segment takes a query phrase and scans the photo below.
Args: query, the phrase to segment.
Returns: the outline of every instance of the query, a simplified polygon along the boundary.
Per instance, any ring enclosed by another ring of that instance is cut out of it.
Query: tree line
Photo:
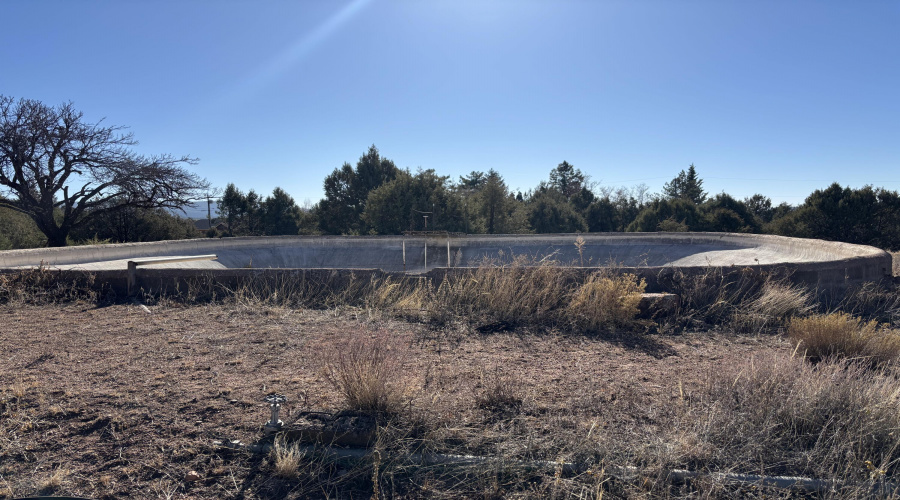
[[[776,205],[762,193],[739,200],[725,193],[710,196],[703,188],[703,182],[693,164],[665,184],[661,193],[649,193],[645,184],[629,188],[596,186],[585,173],[565,160],[549,171],[546,179],[527,192],[513,192],[496,170],[474,171],[455,180],[429,169],[400,169],[373,145],[353,165],[346,163],[324,179],[325,198],[311,207],[300,208],[278,187],[267,200],[280,200],[277,211],[268,208],[252,190],[245,194],[233,184],[229,184],[218,208],[227,224],[226,236],[283,234],[385,235],[427,230],[483,234],[532,233],[694,231],[777,234],[872,245],[893,250],[900,249],[900,196],[897,192],[870,186],[857,189],[834,184],[810,194],[799,207],[783,203]]]
[[[482,234],[659,231],[702,231],[762,233],[833,240],[872,245],[892,250],[900,250],[900,197],[897,192],[871,186],[855,189],[834,184],[810,194],[801,205],[775,204],[762,193],[740,200],[724,193],[709,196],[693,163],[665,184],[661,193],[649,193],[646,185],[615,187],[597,185],[577,167],[565,161],[549,169],[546,179],[530,190],[513,192],[497,170],[475,170],[454,180],[431,169],[400,169],[373,145],[353,165],[347,162],[323,179],[324,198],[314,205],[301,207],[281,187],[266,196],[228,184],[218,202],[219,227],[210,228],[205,236],[288,235],[385,235],[424,230]],[[209,199],[218,191],[186,169],[197,160],[186,156],[141,156],[130,151],[136,140],[121,127],[86,122],[70,103],[52,107],[37,101],[0,96],[0,249],[63,245],[86,241],[124,242],[201,237],[192,222],[173,213],[193,200]]]

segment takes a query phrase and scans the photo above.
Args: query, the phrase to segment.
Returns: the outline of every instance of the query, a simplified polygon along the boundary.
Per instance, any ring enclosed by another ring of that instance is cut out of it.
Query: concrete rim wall
[[[563,248],[569,257],[576,256],[574,244],[581,237],[588,247],[603,249],[640,247],[668,249],[674,253],[682,252],[689,257],[664,265],[619,265],[619,269],[639,271],[644,276],[675,270],[693,274],[714,267],[750,268],[758,271],[790,273],[793,280],[821,289],[841,289],[853,284],[882,279],[891,274],[891,255],[874,247],[844,243],[766,235],[722,233],[589,233],[583,234],[508,235],[484,235],[450,236],[451,251],[477,256],[480,249],[527,248],[546,249]],[[271,267],[270,271],[293,269],[382,269],[388,272],[410,271],[419,273],[448,267],[447,249],[448,235],[413,236],[298,236],[203,239],[6,251],[0,253],[0,270],[42,265],[55,266],[159,256],[214,254],[225,256],[239,254],[253,256],[255,252],[274,254],[290,252],[317,252],[327,256],[335,256],[340,265],[298,265],[290,267]],[[229,269],[189,268],[168,269],[172,276],[186,277],[200,273],[225,276],[258,269],[245,269],[232,258]],[[419,265],[420,254],[410,255],[411,265],[398,268],[396,261],[388,266],[379,266],[378,251],[397,261],[403,243],[411,254],[427,245],[428,258],[427,267]],[[689,256],[694,248],[705,247],[700,259]],[[369,257],[358,262],[346,262],[348,256],[363,255]],[[454,262],[451,256],[449,267],[464,267],[472,262]],[[585,267],[607,267],[599,260],[587,263]],[[140,271],[148,276],[157,273],[155,267]],[[578,268],[577,260],[559,260],[562,265],[573,261]]]
[[[489,246],[505,247],[513,242],[526,240],[529,246],[572,246],[577,238],[583,238],[587,244],[624,245],[692,245],[711,244],[738,249],[767,248],[780,251],[785,257],[766,263],[775,264],[820,263],[861,258],[891,258],[888,253],[874,247],[838,242],[767,235],[726,233],[586,233],[580,234],[503,235],[470,235],[449,237],[452,248]],[[154,242],[80,246],[0,251],[0,269],[45,265],[51,266],[155,256],[209,254],[236,249],[251,250],[255,248],[278,247],[306,248],[334,246],[346,246],[364,249],[375,244],[396,244],[398,248],[403,241],[414,242],[428,241],[429,248],[433,245],[438,249],[448,240],[447,236],[415,236],[288,236],[174,240]]]

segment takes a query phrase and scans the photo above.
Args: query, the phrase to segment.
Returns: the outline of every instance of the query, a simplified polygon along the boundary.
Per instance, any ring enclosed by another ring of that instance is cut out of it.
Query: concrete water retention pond
[[[140,268],[137,272],[142,287],[160,291],[192,277],[208,276],[227,284],[246,278],[301,273],[312,275],[323,273],[368,274],[411,274],[437,277],[487,263],[527,266],[553,261],[562,266],[584,269],[611,267],[640,275],[648,281],[648,291],[664,291],[661,277],[674,273],[702,273],[714,267],[782,274],[819,291],[840,291],[857,284],[891,276],[891,255],[877,248],[836,242],[775,236],[726,233],[599,233],[589,234],[519,235],[462,235],[440,234],[395,236],[297,236],[202,239],[5,251],[0,253],[0,270],[5,272],[37,267],[95,275],[97,280],[123,292],[126,288],[128,262],[138,259],[215,255],[216,259],[169,262]]]

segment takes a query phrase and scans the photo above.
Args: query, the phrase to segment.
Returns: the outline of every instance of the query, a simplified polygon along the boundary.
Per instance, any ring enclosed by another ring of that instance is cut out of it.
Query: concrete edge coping
[[[214,253],[207,255],[184,256],[162,257],[152,257],[128,260],[127,265],[127,294],[130,296],[135,293],[137,277],[137,267],[144,265],[154,265],[170,263],[187,262],[215,260],[218,258]]]

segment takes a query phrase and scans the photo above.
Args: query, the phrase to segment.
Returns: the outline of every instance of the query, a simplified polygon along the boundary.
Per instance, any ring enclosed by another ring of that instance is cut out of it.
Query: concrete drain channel
[[[809,493],[829,493],[845,486],[867,487],[871,496],[878,497],[890,497],[900,492],[897,483],[885,479],[858,484],[851,484],[830,480],[789,476],[773,476],[724,472],[703,472],[680,469],[659,470],[634,467],[541,460],[518,460],[488,456],[435,453],[409,453],[393,457],[414,465],[449,467],[508,464],[531,469],[553,470],[563,474],[575,475],[593,471],[624,481],[632,481],[641,477],[664,476],[667,481],[674,483],[686,483],[697,480],[707,480],[722,484],[758,486]],[[271,453],[276,437],[294,445],[302,452],[340,461],[358,462],[383,455],[383,452],[374,448],[377,426],[375,418],[365,414],[346,412],[334,414],[325,412],[301,412],[290,425],[285,425],[279,418],[279,411],[286,398],[277,393],[265,397],[271,411],[270,418],[264,425],[264,437],[251,445],[237,440],[214,440],[213,446],[256,454]]]

